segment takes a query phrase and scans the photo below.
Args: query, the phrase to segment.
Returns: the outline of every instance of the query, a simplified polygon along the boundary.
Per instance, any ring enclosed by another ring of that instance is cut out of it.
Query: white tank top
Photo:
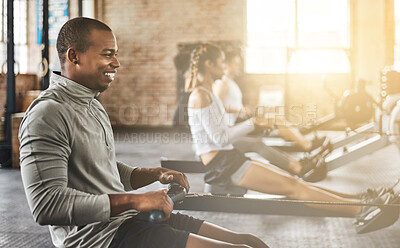
[[[224,100],[223,103],[224,106],[232,109],[239,110],[243,109],[243,105],[242,100],[243,102],[243,96],[241,91],[239,87],[236,83],[236,82],[230,79],[224,75],[222,79],[223,80],[216,80],[214,84],[213,85],[213,90],[215,89],[217,85],[222,83],[222,81],[226,82],[228,86],[228,90]],[[233,126],[235,123],[239,115],[238,113],[227,113],[229,121],[229,125]]]
[[[239,138],[254,130],[254,124],[250,119],[234,126],[229,126],[227,115],[221,101],[212,93],[203,87],[199,86],[198,88],[207,92],[212,100],[212,104],[204,108],[198,109],[188,108],[189,123],[196,152],[199,155],[218,150],[229,150],[233,149],[232,143],[236,141]]]

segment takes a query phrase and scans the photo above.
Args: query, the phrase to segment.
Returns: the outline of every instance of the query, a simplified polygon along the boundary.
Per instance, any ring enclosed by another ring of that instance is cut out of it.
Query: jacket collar
[[[100,92],[86,87],[61,75],[61,73],[57,71],[54,71],[51,76],[50,85],[49,89],[56,88],[60,89],[64,92],[70,97],[75,100],[79,102],[89,103],[92,100],[100,94]]]

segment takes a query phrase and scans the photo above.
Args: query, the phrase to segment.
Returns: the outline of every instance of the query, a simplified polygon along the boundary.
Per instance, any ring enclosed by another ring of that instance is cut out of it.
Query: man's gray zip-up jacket
[[[100,103],[96,98],[97,92],[61,76],[59,73],[53,73],[50,86],[34,101],[26,112],[19,131],[21,168],[22,178],[27,199],[35,221],[42,225],[50,225],[50,232],[54,245],[58,247],[108,247],[120,224],[127,218],[136,214],[136,211],[128,211],[114,218],[110,218],[110,204],[108,194],[121,193],[132,190],[130,182],[130,176],[134,168],[116,161],[115,154],[113,133],[108,116]]]

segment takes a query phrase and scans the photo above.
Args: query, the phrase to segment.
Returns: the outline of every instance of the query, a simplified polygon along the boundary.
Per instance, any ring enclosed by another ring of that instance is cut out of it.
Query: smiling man
[[[175,182],[189,190],[189,184],[184,174],[162,168],[134,168],[116,160],[113,134],[109,119],[103,107],[96,97],[110,86],[120,64],[116,56],[118,49],[116,39],[110,28],[100,21],[82,17],[69,20],[61,29],[57,41],[57,49],[61,65],[61,72],[54,72],[51,78],[50,87],[46,90],[34,101],[26,112],[19,131],[21,168],[22,178],[27,199],[35,221],[42,225],[49,225],[52,241],[56,247],[166,247],[170,248],[199,247],[267,247],[263,242],[252,235],[235,233],[189,216],[171,213],[174,205],[165,190],[136,194],[128,192],[158,181],[165,184]],[[161,210],[166,215],[161,224],[148,222],[148,213],[152,210]]]
[[[104,26],[97,22],[93,22],[93,27],[90,31],[90,26],[76,30],[76,34],[73,35],[69,32],[60,32],[57,42],[57,47],[62,69],[61,75],[78,83],[90,89],[101,92],[107,89],[114,78],[116,71],[120,64],[116,57],[118,50],[116,39],[111,30],[105,24]],[[81,21],[88,20],[83,18]]]

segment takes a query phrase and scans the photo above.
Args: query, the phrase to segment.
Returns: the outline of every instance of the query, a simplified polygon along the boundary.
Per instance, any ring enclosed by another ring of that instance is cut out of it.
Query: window
[[[397,67],[395,68],[400,68],[400,0],[395,0],[394,4],[395,16],[395,38],[394,57],[394,65]]]
[[[82,0],[82,15],[85,17],[94,18],[94,0]]]
[[[247,37],[246,60],[246,72],[251,73],[350,73],[350,63],[348,55],[350,45],[349,24],[349,4],[347,0],[247,0]]]
[[[14,50],[15,54],[14,57],[16,64],[15,68],[15,72],[26,73],[28,64],[27,31],[27,0],[14,0],[14,42],[15,46]],[[0,42],[0,62],[2,65],[6,63],[7,57],[7,0],[0,0],[0,6],[1,18],[0,22],[2,34]],[[4,70],[6,70],[6,66],[4,66]]]

